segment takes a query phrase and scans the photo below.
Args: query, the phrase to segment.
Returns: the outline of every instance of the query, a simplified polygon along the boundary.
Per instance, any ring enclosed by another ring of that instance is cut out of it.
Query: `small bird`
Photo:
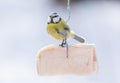
[[[71,31],[69,26],[66,21],[61,18],[57,13],[52,13],[48,18],[47,30],[48,34],[49,34],[56,39],[60,41],[61,41],[63,42],[59,45],[63,47],[67,44],[66,40],[68,39],[72,39],[71,38],[76,40],[82,43],[86,42],[85,41],[85,39],[77,35],[72,31]]]

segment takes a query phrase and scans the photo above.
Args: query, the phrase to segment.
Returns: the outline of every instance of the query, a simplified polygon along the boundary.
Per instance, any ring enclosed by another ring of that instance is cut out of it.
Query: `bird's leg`
[[[60,45],[61,47],[65,47],[66,43],[66,39],[65,41],[64,39]]]
[[[61,44],[58,46],[64,47],[64,39]]]

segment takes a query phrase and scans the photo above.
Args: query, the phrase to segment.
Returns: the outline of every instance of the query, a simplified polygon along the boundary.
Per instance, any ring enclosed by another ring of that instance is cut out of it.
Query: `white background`
[[[0,83],[120,83],[120,71],[119,73],[120,67],[120,1],[83,1],[79,1],[79,0],[74,3],[72,1],[71,6],[71,18],[69,22],[68,22],[70,25],[72,30],[78,34],[82,35],[82,36],[86,37],[88,43],[95,44],[96,44],[97,56],[99,64],[99,73],[88,76],[69,75],[63,76],[47,76],[43,77],[37,75],[35,65],[36,53],[37,55],[38,50],[43,47],[50,44],[57,44],[61,43],[55,40],[47,34],[46,28],[47,22],[47,18],[51,11],[52,12],[56,12],[60,14],[60,16],[66,19],[67,17],[66,3],[58,2],[54,0],[0,0]],[[68,41],[71,43],[79,43],[73,40]]]

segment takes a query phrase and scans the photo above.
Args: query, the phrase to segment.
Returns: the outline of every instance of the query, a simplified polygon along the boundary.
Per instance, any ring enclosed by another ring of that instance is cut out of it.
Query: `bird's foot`
[[[65,47],[66,45],[66,40],[63,40],[61,44],[58,46]]]
[[[66,45],[66,43],[63,43],[58,46],[65,47]]]

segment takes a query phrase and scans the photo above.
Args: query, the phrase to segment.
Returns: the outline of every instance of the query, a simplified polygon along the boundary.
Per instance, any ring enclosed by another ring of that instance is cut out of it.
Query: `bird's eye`
[[[49,16],[47,22],[50,23],[51,22],[51,18]]]
[[[53,22],[56,23],[58,23],[60,21],[60,17],[55,17],[54,19],[53,17]]]

